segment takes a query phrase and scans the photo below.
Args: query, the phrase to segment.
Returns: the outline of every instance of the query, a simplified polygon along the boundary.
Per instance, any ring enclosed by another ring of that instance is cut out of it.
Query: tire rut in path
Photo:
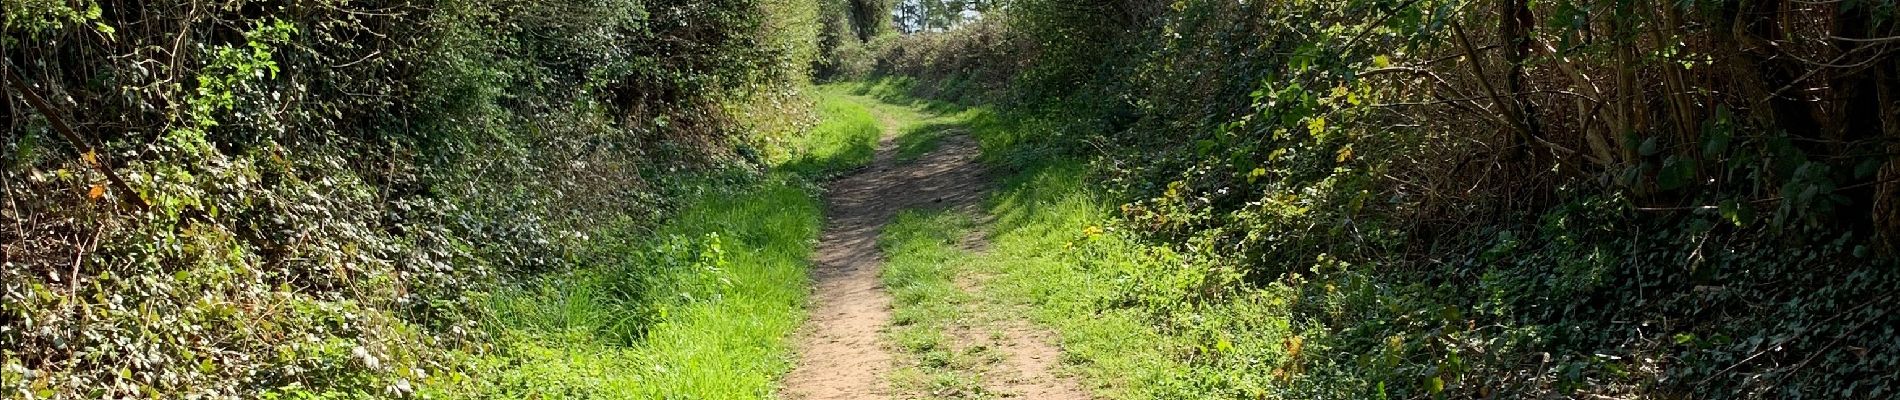
[[[811,313],[797,340],[798,358],[793,371],[785,378],[782,393],[792,400],[871,399],[891,398],[895,393],[886,378],[893,365],[892,351],[883,339],[891,318],[891,298],[881,283],[880,273],[883,257],[876,245],[880,230],[902,209],[931,206],[974,206],[988,188],[986,172],[976,160],[980,151],[974,140],[962,135],[946,138],[939,148],[917,160],[899,165],[894,159],[895,145],[888,132],[896,127],[885,120],[887,134],[880,143],[871,165],[827,184],[827,223],[814,257]]]

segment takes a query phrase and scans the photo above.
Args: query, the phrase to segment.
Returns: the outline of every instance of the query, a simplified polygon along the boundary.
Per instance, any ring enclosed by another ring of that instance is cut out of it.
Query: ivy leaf
[[[1854,173],[1855,179],[1866,179],[1873,176],[1888,162],[1879,158],[1869,158],[1862,161],[1856,168]]]
[[[1676,190],[1690,185],[1697,175],[1693,161],[1683,160],[1673,156],[1665,160],[1662,168],[1657,177],[1658,186],[1664,190]]]
[[[1748,219],[1752,218],[1745,206],[1739,202],[1733,199],[1722,202],[1719,207],[1720,214],[1726,220],[1738,227],[1744,226]]]
[[[1734,135],[1731,121],[1731,112],[1724,106],[1717,108],[1716,117],[1704,123],[1703,129],[1704,133],[1704,143],[1703,152],[1705,156],[1719,155],[1727,151]]]

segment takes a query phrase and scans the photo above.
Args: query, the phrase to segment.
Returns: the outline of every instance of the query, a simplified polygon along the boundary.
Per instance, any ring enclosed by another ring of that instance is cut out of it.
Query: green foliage
[[[217,116],[236,108],[239,92],[248,95],[257,90],[255,83],[277,78],[280,68],[273,59],[272,47],[289,43],[291,38],[297,31],[296,27],[278,19],[269,23],[259,22],[252,30],[245,32],[246,42],[243,49],[225,45],[220,45],[210,50],[210,58],[197,77],[197,90],[187,101],[193,125],[180,130],[188,131],[218,126]],[[204,145],[201,137],[190,140],[178,139],[175,131],[172,143],[187,152]]]
[[[872,69],[876,54],[880,52],[893,33],[890,8],[895,0],[822,0],[819,11],[818,56],[814,61],[814,76],[821,81],[830,81],[862,77]]]
[[[634,228],[606,232],[597,240],[611,244],[593,249],[604,263],[498,291],[492,300],[499,319],[494,327],[500,350],[477,363],[476,378],[443,388],[440,394],[481,398],[722,398],[770,398],[777,377],[791,368],[786,340],[800,321],[805,287],[807,260],[820,223],[820,209],[811,189],[795,182],[774,180],[753,188],[714,190],[696,196],[689,207],[654,231]]]
[[[1397,268],[1397,259],[1360,263],[1331,253],[1282,263],[1287,272],[1262,280],[1231,254],[1210,251],[1208,233],[1191,232],[1180,242],[1152,240],[1149,224],[1185,215],[1134,213],[1088,183],[1103,169],[1056,156],[1021,164],[989,206],[995,218],[988,255],[948,250],[963,222],[945,215],[906,215],[886,233],[884,247],[892,257],[888,279],[899,300],[896,339],[919,359],[917,373],[899,375],[915,386],[948,390],[969,387],[958,363],[972,363],[937,333],[967,296],[946,284],[960,265],[995,276],[985,297],[1031,304],[1038,320],[1061,331],[1068,359],[1111,398],[1348,398],[1466,396],[1520,392],[1674,391],[1661,380],[1712,383],[1678,393],[1712,397],[1772,397],[1795,392],[1832,393],[1864,383],[1868,393],[1889,391],[1879,379],[1823,371],[1882,371],[1892,359],[1858,355],[1849,339],[1871,350],[1883,345],[1882,332],[1865,328],[1894,322],[1878,313],[1895,281],[1884,270],[1831,260],[1866,258],[1849,236],[1808,248],[1752,240],[1765,232],[1733,229],[1715,209],[1681,225],[1674,221],[1630,222],[1620,199],[1580,195],[1522,228],[1478,231],[1447,241],[1433,267]],[[1338,206],[1316,203],[1279,210],[1274,218],[1305,218],[1254,232],[1303,240],[1285,231],[1349,241],[1354,233],[1313,231],[1302,224]],[[1002,113],[975,133],[986,141],[1018,135],[1026,116]],[[1819,367],[1811,373],[1738,373],[1756,362]],[[1754,307],[1765,302],[1778,310],[1745,317],[1716,318],[1699,310]],[[1178,197],[1187,186],[1172,185]]]
[[[876,80],[833,84],[828,87],[849,92],[857,100],[892,120],[901,122],[894,141],[897,147],[896,158],[902,161],[917,158],[936,148],[942,139],[959,134],[968,134],[978,140],[984,162],[1011,168],[1031,165],[1041,158],[1061,155],[1072,142],[1064,141],[1082,129],[1067,123],[1052,113],[1061,111],[1066,104],[1053,104],[1037,108],[1041,110],[1051,110],[1051,114],[1011,113],[1006,117],[991,106],[971,106],[953,102],[914,97],[912,93],[918,92],[916,79],[887,77]]]
[[[1186,348],[1169,356],[1197,373],[1141,378],[1164,397],[1404,398],[1435,397],[1861,397],[1891,392],[1890,359],[1855,354],[1887,347],[1891,318],[1865,310],[1892,307],[1885,282],[1894,236],[1889,155],[1879,154],[1893,127],[1851,122],[1894,111],[1875,100],[1880,89],[1893,84],[1878,73],[1845,74],[1835,84],[1787,81],[1825,67],[1770,59],[1852,59],[1891,67],[1896,56],[1851,54],[1853,45],[1803,47],[1737,55],[1735,43],[1789,45],[1814,38],[1891,35],[1891,8],[1846,7],[1809,10],[1837,24],[1823,28],[1751,3],[1369,1],[1328,2],[1112,1],[1081,7],[1062,1],[1016,1],[998,19],[1008,40],[983,46],[978,65],[1019,65],[1004,95],[1013,124],[1061,134],[1026,140],[1096,161],[1087,177],[1120,210],[1097,224],[1127,243],[1068,260],[1086,273],[1061,280],[1023,260],[1041,282],[1132,282],[1082,301],[1041,300],[1044,308],[1094,318],[1123,311],[1135,317],[1132,326],[1054,322],[1069,331],[1157,332]],[[968,68],[892,70],[943,98],[962,99]],[[953,32],[902,40],[887,55],[930,49],[923,38],[959,35]],[[1801,103],[1772,92],[1781,87],[1829,93]],[[1049,283],[1026,292],[1077,294]],[[1111,380],[1143,375],[1119,370],[1098,370]],[[1244,353],[1249,366],[1218,356],[1226,351]],[[1115,360],[1111,354],[1079,351],[1087,359]]]
[[[890,43],[885,51],[877,55],[878,75],[912,78],[911,94],[920,97],[970,104],[1004,99],[1008,89],[1015,84],[1025,60],[1032,51],[1027,48],[1028,40],[1007,27],[1007,22],[999,19],[984,19],[950,31],[907,35]]]
[[[1153,316],[1173,310],[1150,310],[1145,303],[1131,303],[1132,299],[1157,300],[1176,305],[1176,300],[1149,288],[1149,282],[1181,282],[1195,271],[1179,268],[1143,268],[1144,248],[1101,224],[1112,219],[1110,203],[1087,188],[1089,166],[1073,158],[1045,158],[1004,181],[989,210],[994,217],[989,254],[971,262],[997,277],[990,283],[999,298],[1027,303],[1034,308],[1034,319],[1058,330],[1066,357],[1105,398],[1130,399],[1210,397],[1188,385],[1195,380],[1245,375],[1195,369],[1186,354],[1192,343],[1167,334],[1168,330],[1154,324]],[[1233,338],[1274,339],[1241,332],[1229,332]],[[1160,280],[1149,274],[1173,274]],[[1167,259],[1156,259],[1155,264],[1166,265]],[[1206,315],[1181,312],[1182,316]]]
[[[858,103],[847,99],[833,90],[825,90],[819,98],[817,112],[821,120],[813,129],[799,136],[790,138],[792,142],[776,148],[784,149],[785,153],[771,157],[779,168],[804,175],[816,177],[869,163],[874,155],[877,144],[883,133],[883,127],[871,111]]]
[[[38,37],[52,31],[62,29],[68,24],[82,24],[99,20],[103,13],[98,3],[90,1],[34,0],[6,0],[0,3],[0,9],[5,9],[4,13],[0,13],[0,29],[9,32],[23,32],[32,37]],[[93,27],[100,32],[108,34],[112,33],[112,28],[106,25],[100,24]],[[21,44],[9,34],[3,41],[9,46],[15,46]]]
[[[489,298],[493,289],[566,279],[595,292],[570,294],[625,314],[574,313],[572,322],[615,346],[679,339],[667,324],[711,324],[739,307],[762,318],[751,341],[788,329],[794,296],[784,289],[711,285],[690,271],[723,270],[741,283],[740,246],[767,239],[732,236],[737,228],[681,234],[671,251],[618,253],[709,187],[751,186],[763,179],[756,144],[778,143],[810,125],[805,79],[815,50],[815,0],[533,2],[498,0],[124,3],[6,0],[3,53],[26,87],[8,84],[0,118],[0,186],[9,201],[0,218],[1,290],[0,329],[0,398],[144,397],[389,398],[425,393],[484,394],[476,382],[497,383],[509,350],[522,343],[494,307],[521,303]],[[727,355],[682,344],[666,350],[716,369],[776,358],[771,343]],[[680,376],[675,387],[726,381],[739,393],[765,393],[773,366],[749,366],[759,373],[745,379]],[[730,305],[667,305],[665,291],[758,298]],[[769,282],[789,282],[797,254],[775,254]],[[797,184],[781,183],[767,193],[772,201],[810,201]],[[51,129],[56,118],[77,127],[78,144]],[[50,111],[21,101],[21,89],[52,100]],[[798,207],[805,217],[779,217],[792,230],[816,212]],[[541,327],[553,321],[539,315],[519,325]],[[781,248],[807,239],[774,237]],[[724,266],[706,251],[727,253]],[[647,274],[607,277],[601,271]],[[122,178],[130,192],[107,183]]]
[[[972,22],[980,21],[997,9],[1005,5],[1006,1],[990,0],[899,0],[892,11],[898,29],[907,34],[913,34],[953,30]]]

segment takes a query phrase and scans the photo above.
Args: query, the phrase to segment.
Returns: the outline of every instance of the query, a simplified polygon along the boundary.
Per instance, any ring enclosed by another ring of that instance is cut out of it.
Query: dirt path
[[[882,338],[891,318],[891,298],[882,286],[879,275],[883,259],[876,245],[881,228],[902,209],[947,204],[975,204],[987,186],[984,169],[975,160],[980,151],[974,141],[964,137],[951,138],[935,151],[915,161],[899,165],[893,160],[895,146],[890,133],[896,126],[885,119],[886,134],[871,165],[827,185],[828,221],[815,256],[814,283],[811,317],[797,339],[799,358],[795,368],[785,379],[783,393],[791,400],[849,399],[884,399],[894,395],[886,376],[893,364],[892,351]]]
[[[1055,374],[1062,354],[1052,334],[1016,317],[1025,311],[1016,306],[990,301],[981,301],[966,308],[974,308],[980,312],[950,332],[961,346],[979,346],[996,353],[999,357],[981,373],[985,391],[1007,399],[1062,400],[1087,400],[1092,398],[1079,382]],[[958,288],[982,299],[983,285],[987,276],[959,276],[956,281]],[[966,240],[965,247],[974,251],[983,251],[987,246],[979,237],[976,241]]]
[[[790,400],[889,399],[903,395],[891,387],[888,374],[896,365],[892,347],[886,340],[892,316],[892,299],[881,283],[883,257],[876,244],[881,230],[902,210],[914,208],[952,208],[967,212],[982,212],[978,207],[989,186],[987,171],[976,159],[981,152],[976,142],[965,134],[946,138],[938,148],[915,161],[901,163],[894,158],[893,132],[900,126],[887,115],[878,116],[886,131],[871,165],[827,185],[828,222],[815,255],[811,317],[797,339],[799,357],[794,370],[785,378],[782,394]],[[984,379],[987,391],[1011,398],[1084,400],[1089,397],[1073,383],[1052,374],[1061,353],[1048,336],[1025,322],[1004,316],[981,316],[982,325],[960,327],[948,332],[966,343],[985,346],[1002,353],[991,378]],[[973,247],[983,246],[981,236],[971,238]]]

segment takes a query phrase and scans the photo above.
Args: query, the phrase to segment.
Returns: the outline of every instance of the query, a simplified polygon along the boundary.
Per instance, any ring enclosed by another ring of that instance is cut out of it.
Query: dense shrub
[[[819,56],[814,61],[814,76],[821,81],[833,81],[865,77],[870,72],[877,54],[884,48],[882,44],[894,34],[894,22],[888,17],[896,0],[822,0],[820,4]]]
[[[979,101],[1004,99],[1019,73],[1026,68],[1031,55],[1026,40],[1007,28],[1003,20],[989,19],[964,25],[958,29],[935,34],[907,35],[893,40],[886,50],[877,55],[875,74],[913,78],[911,94],[930,98],[973,103]]]
[[[1235,374],[1195,382],[1202,390],[1247,398],[1269,392],[1290,398],[1611,396],[1616,397],[1882,397],[1894,391],[1893,325],[1894,253],[1895,127],[1896,59],[1882,38],[1894,36],[1895,7],[1882,3],[1499,1],[1366,0],[1329,2],[1129,1],[1087,2],[1020,0],[1006,8],[1002,35],[1028,41],[1023,53],[989,49],[985,58],[1027,53],[1029,60],[1008,85],[1017,106],[1061,105],[1063,117],[1098,133],[1071,139],[1095,157],[1103,186],[1125,202],[1119,226],[1180,256],[1134,266],[1161,286],[1126,289],[1163,331],[1289,335],[1263,366],[1224,357],[1221,334],[1197,336],[1207,351],[1182,357]],[[1293,331],[1284,333],[1209,320],[1262,297],[1284,299]],[[890,51],[899,59],[966,32],[905,39]],[[922,67],[891,71],[924,78],[968,71]],[[1005,58],[975,61],[972,66],[1014,63]]]
[[[750,145],[806,124],[799,92],[814,53],[816,4],[802,0],[634,1],[397,0],[387,1],[8,1],[4,3],[5,100],[0,102],[0,181],[8,201],[0,220],[0,397],[254,397],[286,394],[389,398],[454,379],[457,353],[484,351],[482,293],[499,282],[590,264],[601,226],[642,226],[668,209],[688,171],[744,167]]]

